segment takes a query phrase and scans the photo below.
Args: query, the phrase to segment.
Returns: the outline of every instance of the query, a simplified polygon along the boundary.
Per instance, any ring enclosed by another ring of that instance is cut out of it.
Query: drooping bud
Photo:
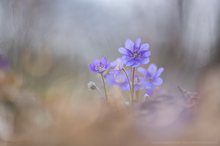
[[[96,90],[97,88],[96,84],[94,83],[96,82],[90,81],[88,84],[88,89],[92,90]]]

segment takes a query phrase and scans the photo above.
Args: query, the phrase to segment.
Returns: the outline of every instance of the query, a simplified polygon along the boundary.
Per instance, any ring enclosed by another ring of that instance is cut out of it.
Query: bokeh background
[[[170,1],[164,0],[0,0],[0,53],[8,57],[11,63],[12,75],[6,74],[11,77],[2,84],[1,89],[7,85],[7,97],[13,97],[12,103],[19,104],[18,109],[25,110],[27,104],[30,107],[37,107],[32,111],[42,112],[45,117],[47,114],[41,104],[42,100],[48,102],[46,106],[52,107],[51,103],[58,105],[63,102],[62,97],[70,97],[74,99],[74,106],[79,105],[82,99],[90,100],[92,97],[99,96],[96,92],[92,92],[87,89],[87,83],[91,80],[96,81],[98,85],[102,85],[95,75],[90,73],[88,66],[95,58],[100,58],[107,55],[108,60],[112,61],[121,55],[117,51],[119,47],[123,46],[126,39],[130,39],[134,40],[138,37],[141,37],[143,42],[149,42],[152,52],[151,61],[165,68],[163,76],[164,82],[163,87],[163,91],[168,94],[174,96],[182,96],[177,87],[180,86],[192,91],[202,91],[204,97],[214,95],[209,100],[209,104],[204,106],[198,111],[203,112],[204,107],[208,107],[214,103],[212,114],[219,111],[220,97],[218,91],[219,85],[218,66],[220,62],[220,0],[174,0]],[[3,124],[2,129],[2,136],[10,137],[15,130],[11,127]],[[3,122],[5,117],[14,122],[14,111],[9,114],[7,110],[3,113]],[[72,109],[65,109],[64,113],[70,113]],[[21,124],[18,129],[24,129],[25,126]],[[30,113],[25,112],[24,117]],[[81,108],[77,108],[80,114]],[[0,106],[4,107],[4,103]],[[217,136],[215,132],[214,137]]]

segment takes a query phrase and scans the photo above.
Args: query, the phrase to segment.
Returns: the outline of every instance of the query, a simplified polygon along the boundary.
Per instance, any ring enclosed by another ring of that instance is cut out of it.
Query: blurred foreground
[[[220,141],[220,125],[219,127],[220,118],[219,114],[220,92],[219,88],[220,84],[220,67],[213,67],[208,69],[201,75],[201,79],[198,88],[198,93],[196,98],[186,94],[180,94],[178,98],[171,95],[162,95],[149,99],[144,102],[135,104],[131,106],[127,106],[122,99],[122,94],[114,87],[110,93],[110,102],[107,106],[97,95],[88,97],[73,98],[69,95],[47,97],[46,99],[38,97],[29,91],[22,89],[22,80],[10,70],[2,70],[0,73],[0,93],[1,97],[0,112],[0,142],[1,146],[5,145],[10,146],[73,146],[123,146],[170,145],[180,145],[184,146],[203,145],[208,146],[214,145],[218,146]],[[87,91],[92,93],[93,91]]]

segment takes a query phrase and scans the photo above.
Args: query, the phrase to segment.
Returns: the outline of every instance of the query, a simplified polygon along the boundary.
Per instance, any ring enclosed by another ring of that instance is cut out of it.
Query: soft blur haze
[[[16,108],[20,109],[24,116],[13,117],[13,113],[7,111],[1,110],[3,114],[10,122],[5,122],[3,117],[3,125],[0,117],[0,137],[10,137],[14,131],[28,131],[22,122],[14,129],[5,123],[8,123],[25,119],[37,111],[39,115],[48,118],[42,118],[38,122],[46,123],[51,120],[41,103],[41,99],[46,99],[46,106],[54,112],[58,120],[64,117],[64,121],[73,120],[76,125],[82,123],[65,117],[72,116],[69,111],[76,110],[73,114],[74,116],[82,110],[85,115],[99,111],[102,106],[98,105],[98,108],[91,109],[91,105],[84,109],[78,104],[74,103],[74,108],[66,108],[69,104],[69,96],[80,101],[86,99],[97,96],[98,94],[87,90],[87,83],[91,80],[95,80],[99,86],[101,84],[95,75],[90,73],[88,66],[95,58],[100,58],[105,55],[111,62],[119,56],[118,48],[124,45],[126,39],[134,40],[139,37],[145,42],[149,42],[152,53],[151,61],[165,68],[163,76],[164,81],[163,88],[163,92],[174,96],[181,95],[177,87],[180,86],[190,90],[190,91],[201,90],[202,96],[207,97],[214,91],[213,98],[209,98],[208,102],[199,110],[198,121],[211,118],[209,115],[219,112],[219,83],[220,79],[218,75],[219,71],[217,67],[220,62],[220,0],[215,0],[105,0],[0,0],[0,53],[8,57],[11,62],[11,68],[13,74],[7,74],[7,78],[1,86],[7,86],[7,91],[0,90],[0,96],[9,97],[16,97]],[[164,124],[163,122],[173,122],[165,119],[166,115],[177,115],[179,110],[181,111],[183,107],[178,104],[173,104],[167,101],[166,106],[159,108],[162,112],[158,115],[162,115],[157,124]],[[200,123],[196,126],[188,127],[188,133],[191,133],[190,129],[197,131],[191,136],[195,136],[199,129],[206,126],[203,132],[209,129],[214,130],[214,128],[208,127],[220,119],[213,122]],[[74,134],[77,135],[77,130],[82,130],[79,136],[91,136],[94,129],[98,127],[103,121],[99,123],[94,124],[88,133],[77,127],[73,128]],[[96,121],[96,117],[88,117],[78,116],[88,123]],[[125,115],[120,121],[121,127],[128,117],[123,112],[117,116]],[[210,112],[202,113],[205,112],[204,107],[211,107],[214,102],[215,104]],[[57,128],[60,133],[68,131],[68,127]],[[218,140],[216,135],[220,133],[218,127],[212,136]],[[174,126],[183,128],[185,127],[181,123]],[[68,101],[62,101],[62,97],[68,97]],[[17,97],[25,102],[21,102],[17,103]],[[183,139],[191,137],[186,134]],[[30,111],[26,111],[26,103]],[[117,95],[121,95],[116,88]],[[206,81],[211,86],[206,86]],[[58,125],[63,124],[59,120]],[[213,72],[208,70],[214,68]],[[56,99],[51,103],[49,102],[53,99]],[[33,140],[38,141],[39,137]],[[98,104],[93,101],[93,105]],[[130,126],[130,122],[125,127]],[[60,113],[69,113],[64,115]],[[131,127],[130,132],[134,130]],[[115,119],[118,117],[111,116]],[[105,115],[105,111],[101,114]],[[170,107],[170,104],[175,106]],[[42,122],[42,119],[47,120]],[[59,137],[59,134],[54,137]]]
[[[125,40],[129,38],[133,40],[140,36],[144,42],[150,43],[153,54],[152,60],[160,65],[167,67],[165,78],[173,78],[177,84],[181,84],[186,85],[187,79],[194,82],[194,78],[200,69],[211,61],[209,60],[220,57],[214,53],[218,51],[219,30],[218,26],[219,22],[219,0],[176,0],[167,2],[166,0],[67,0],[0,0],[0,44],[1,52],[7,54],[10,58],[15,69],[22,74],[27,74],[36,79],[35,76],[47,77],[46,81],[58,79],[68,74],[83,77],[80,83],[86,83],[84,76],[88,76],[87,65],[95,58],[99,58],[105,55],[111,60],[119,56],[117,49],[123,45]],[[38,70],[37,72],[32,70]],[[35,82],[29,83],[34,84]]]

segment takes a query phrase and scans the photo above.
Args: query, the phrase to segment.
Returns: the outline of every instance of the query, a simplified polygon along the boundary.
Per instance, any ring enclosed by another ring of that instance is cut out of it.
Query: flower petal
[[[105,78],[107,82],[110,86],[112,86],[116,84],[114,79],[110,74],[109,76],[105,76],[107,77]]]
[[[148,58],[144,58],[146,59],[142,59],[141,63],[144,64],[148,64],[150,61],[150,59]]]
[[[111,62],[110,66],[116,70],[121,70],[122,69],[124,64],[122,60],[122,58],[117,58],[115,61]]]
[[[141,39],[139,38],[135,41],[134,45],[135,43],[135,49],[140,49],[141,45]]]
[[[139,72],[144,75],[147,73],[147,70],[142,67],[140,67],[136,70]]]
[[[165,69],[161,67],[161,69],[160,67],[155,75],[156,79],[157,78],[161,75],[164,70]]]
[[[89,66],[91,71],[93,72],[97,72],[96,68],[95,70],[95,65],[94,64],[90,64]]]
[[[157,78],[153,80],[153,84],[157,86],[161,85],[163,82],[164,81],[160,78]]]
[[[145,43],[141,45],[140,50],[148,50],[150,46],[148,43]]]
[[[150,64],[150,65],[147,70],[148,73],[147,74],[152,77],[156,74],[157,68],[158,67],[154,64]]]
[[[110,68],[110,64],[108,62],[106,65],[105,63],[105,68],[106,70]]]
[[[103,58],[99,61],[104,65],[108,64],[107,63],[107,61],[106,57],[101,57]]]
[[[143,89],[143,87],[139,85],[135,85],[134,89],[136,90],[134,91],[138,91]]]
[[[125,44],[125,48],[126,48],[132,51],[134,47],[134,42],[133,42],[130,40],[126,40]]]
[[[140,51],[141,57],[148,57],[152,54],[151,53],[150,51]]]
[[[122,58],[121,58],[123,63],[126,64],[129,60],[130,62],[131,58],[127,56],[122,56]]]
[[[125,55],[129,55],[129,53],[128,49],[124,48],[119,48],[118,50],[121,54]]]
[[[140,62],[138,61],[134,61],[134,64],[130,66],[135,67],[136,67],[140,66]]]
[[[123,90],[128,91],[129,89],[129,84],[127,83],[123,83],[125,84],[120,84],[119,87]]]
[[[152,96],[153,94],[154,89],[146,89],[146,93],[148,96]]]
[[[135,65],[135,60],[133,59],[130,60],[125,63],[126,66],[133,66],[134,63]]]
[[[154,87],[152,83],[150,82],[145,81],[144,83],[143,81],[143,84],[144,88],[148,89],[152,89]]]

